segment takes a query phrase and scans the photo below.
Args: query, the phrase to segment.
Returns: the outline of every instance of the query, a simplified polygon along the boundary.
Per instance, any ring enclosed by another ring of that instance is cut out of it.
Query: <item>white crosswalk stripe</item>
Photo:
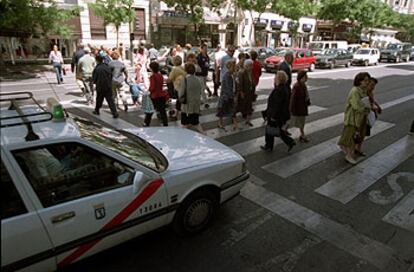
[[[306,134],[311,134],[331,127],[339,125],[343,123],[344,114],[343,112],[334,115],[311,122],[306,124],[305,128]],[[246,141],[230,146],[241,155],[246,156],[253,154],[260,151],[260,145],[263,145],[265,141],[263,136]],[[414,94],[413,94],[382,104],[381,106],[383,110],[391,107],[414,99]],[[299,138],[299,131],[295,130],[292,134],[292,138]],[[283,142],[279,138],[275,140],[275,145]]]
[[[337,144],[339,136],[313,146],[302,151],[292,154],[292,155],[263,166],[262,168],[269,172],[285,178],[298,173],[316,164],[321,162],[326,159],[340,152],[340,150]],[[394,126],[395,125],[390,123],[379,121],[377,121],[371,132],[371,137],[380,133]]]
[[[349,202],[381,178],[386,175],[404,161],[414,154],[414,138],[410,136],[405,136],[396,142],[388,146],[384,149],[345,172],[337,176],[322,186],[315,190],[317,193],[338,201],[344,204]]]
[[[414,233],[414,189],[408,193],[406,197],[397,204],[382,220],[386,222],[397,226],[405,229],[409,231]]]

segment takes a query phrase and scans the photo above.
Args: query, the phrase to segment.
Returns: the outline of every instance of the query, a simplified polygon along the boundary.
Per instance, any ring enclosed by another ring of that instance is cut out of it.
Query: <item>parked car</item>
[[[381,61],[385,60],[384,61],[388,62],[392,61],[397,63],[403,60],[407,62],[410,60],[411,55],[411,51],[412,45],[409,43],[391,43],[393,44],[388,44],[386,48],[385,49],[381,51],[380,60]]]
[[[414,45],[411,50],[410,59],[410,60],[414,60]]]
[[[76,116],[67,116],[55,99],[48,99],[49,110],[45,110],[36,104],[22,106],[16,102],[32,99],[32,94],[26,92],[17,94],[1,93],[1,101],[9,104],[0,112],[1,142],[1,224],[2,271],[53,271],[106,249],[167,224],[171,224],[176,232],[182,235],[194,234],[208,227],[219,206],[238,194],[249,175],[243,158],[230,148],[210,138],[187,129],[170,127],[134,128],[123,130],[115,130]]]
[[[372,64],[377,65],[379,61],[380,57],[380,54],[379,49],[373,48],[361,48],[356,51],[353,57],[352,64],[353,65],[363,65],[367,66]]]
[[[327,67],[331,69],[332,69],[337,66],[343,65],[346,67],[350,67],[353,58],[353,54],[348,51],[344,49],[328,49],[323,51],[322,51],[321,55],[316,56],[316,67],[326,68]]]
[[[294,60],[292,64],[292,70],[297,70],[306,69],[310,71],[314,71],[316,63],[316,59],[311,50],[309,49],[295,48],[293,49],[289,49],[280,51],[274,56],[270,57],[266,59],[264,67],[267,72],[273,72],[278,70],[278,65],[284,61],[284,55],[289,51],[293,51],[294,55]]]
[[[309,49],[315,54],[313,55],[317,55],[321,54],[322,51],[326,49],[348,49],[348,42],[346,41],[313,41],[309,43]]]
[[[268,47],[255,47],[249,48],[249,47],[247,48],[243,48],[239,51],[242,52],[249,53],[253,50],[257,52],[258,54],[258,59],[257,59],[262,65],[263,68],[264,66],[265,60],[269,57],[274,56],[277,52],[274,48]]]

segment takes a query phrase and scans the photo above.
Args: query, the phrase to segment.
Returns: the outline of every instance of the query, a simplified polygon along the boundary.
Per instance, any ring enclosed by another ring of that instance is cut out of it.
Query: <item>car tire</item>
[[[335,63],[334,62],[330,62],[329,67],[329,69],[334,69],[335,67]]]
[[[199,189],[190,194],[182,203],[178,209],[174,217],[172,225],[174,230],[178,235],[183,236],[190,236],[198,233],[202,231],[207,228],[210,224],[218,208],[219,204],[219,198],[217,194],[215,194],[213,190],[209,189]]]
[[[346,68],[349,68],[351,66],[351,62],[348,61],[345,65]]]
[[[364,66],[369,66],[369,60],[365,60],[364,62]]]
[[[410,60],[410,56],[407,56],[405,61],[408,63]]]
[[[309,67],[309,72],[313,72],[315,69],[315,64],[313,63],[311,63]]]
[[[395,63],[399,63],[400,61],[400,56],[397,56],[395,60]]]

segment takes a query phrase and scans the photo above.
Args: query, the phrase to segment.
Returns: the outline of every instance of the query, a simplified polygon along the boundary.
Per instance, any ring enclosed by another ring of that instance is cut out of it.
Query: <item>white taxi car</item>
[[[380,58],[380,53],[379,49],[373,48],[360,48],[355,52],[353,56],[352,65],[362,65],[367,66],[372,64],[376,66],[379,62]]]
[[[220,204],[237,195],[249,176],[244,159],[234,151],[214,140],[192,131],[179,128],[138,128],[125,131],[116,131],[77,117],[64,116],[60,105],[52,100],[47,101],[51,109],[45,110],[39,105],[22,106],[20,101],[32,99],[31,93],[6,94],[2,93],[0,101],[9,105],[1,110],[1,258],[2,271],[52,271],[164,225],[171,224],[178,233],[184,235],[197,233],[207,227]],[[65,120],[56,121],[59,117]]]

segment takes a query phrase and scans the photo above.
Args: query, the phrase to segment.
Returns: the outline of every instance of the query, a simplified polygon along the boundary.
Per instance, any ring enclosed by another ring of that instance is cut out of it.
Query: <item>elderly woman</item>
[[[199,132],[204,134],[204,130],[199,122],[200,109],[201,99],[201,93],[203,90],[203,85],[201,81],[195,75],[196,69],[193,63],[187,63],[185,66],[185,70],[187,74],[181,81],[179,92],[179,98],[186,96],[186,102],[182,104],[181,123],[184,128],[188,128],[195,125]]]
[[[218,127],[224,130],[223,117],[232,117],[233,123],[233,130],[237,130],[237,120],[235,116],[235,108],[234,110],[235,103],[234,103],[236,83],[235,82],[235,67],[236,65],[234,60],[228,60],[226,63],[227,72],[224,76],[222,83],[221,91],[218,103],[218,111],[217,115],[219,118]]]
[[[308,79],[306,71],[302,70],[297,73],[297,81],[293,87],[290,102],[290,111],[293,117],[291,121],[291,124],[296,127],[300,129],[300,136],[299,140],[306,143],[310,140],[305,136],[304,129],[306,116],[308,115],[308,106],[310,105],[310,101],[309,94],[307,89],[306,82]]]
[[[354,157],[354,155],[363,154],[360,149],[363,137],[364,137],[366,126],[366,118],[370,110],[369,105],[365,105],[362,100],[365,97],[367,97],[367,89],[370,83],[370,75],[366,72],[361,72],[356,75],[354,79],[354,85],[348,95],[346,105],[344,117],[344,127],[340,138],[338,144],[345,153],[345,160],[351,164],[356,164]]]
[[[171,98],[177,98],[178,98],[178,90],[181,88],[181,79],[185,77],[186,73],[182,66],[182,59],[180,56],[176,55],[173,59],[174,66],[169,74],[167,81],[167,83],[172,83],[174,88],[172,95],[170,94]],[[175,112],[173,118],[177,118],[178,117],[181,110],[181,104],[179,100],[180,99],[176,99],[176,107]]]
[[[268,101],[266,113],[268,122],[267,126],[279,129],[281,138],[288,147],[288,153],[296,143],[292,138],[288,136],[282,128],[290,117],[289,109],[290,97],[290,92],[286,85],[288,78],[287,74],[283,71],[278,71],[275,77],[275,87],[269,96]],[[267,129],[266,131],[265,140],[265,145],[260,147],[262,150],[269,151],[273,151],[274,139],[274,135],[269,134]]]
[[[254,84],[252,76],[252,71],[253,61],[249,59],[244,61],[243,69],[240,70],[237,75],[237,108],[236,112],[241,112],[244,119],[246,125],[252,126],[254,125],[250,122],[251,116],[253,112],[253,108],[252,104],[254,99]]]

